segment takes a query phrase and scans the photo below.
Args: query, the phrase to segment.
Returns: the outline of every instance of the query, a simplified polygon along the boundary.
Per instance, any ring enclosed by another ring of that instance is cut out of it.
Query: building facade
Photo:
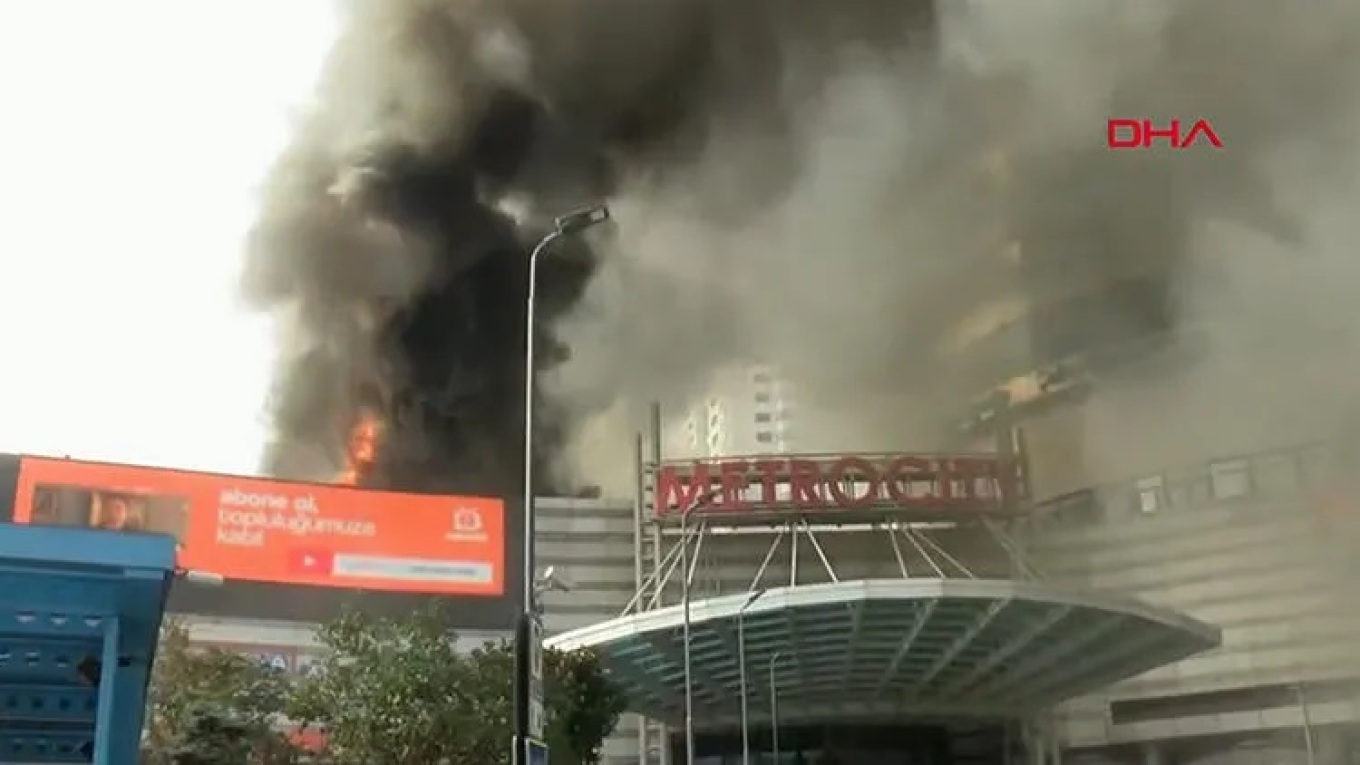
[[[1058,726],[1065,751],[1072,761],[1161,765],[1334,764],[1359,762],[1360,665],[1353,647],[1360,632],[1354,598],[1357,544],[1352,352],[1344,340],[1346,318],[1320,298],[1328,288],[1297,259],[1329,257],[1327,252],[1300,252],[1299,242],[1262,244],[1265,212],[1216,229],[1189,203],[1172,210],[1148,204],[1135,191],[1153,163],[1120,163],[1086,155],[1072,165],[1090,172],[1085,199],[1055,184],[1053,215],[1006,222],[1008,244],[971,265],[998,274],[996,293],[976,302],[948,336],[952,366],[977,397],[960,424],[969,437],[1013,431],[1025,450],[1034,505],[1024,541],[1037,568],[1052,581],[1141,598],[1221,627],[1222,646],[1070,702],[1059,709]],[[1036,184],[1018,149],[1001,140],[990,154],[990,186],[1002,201],[1019,184]]]
[[[713,765],[742,762],[747,751],[758,761],[930,764],[947,762],[992,765],[1058,753],[1053,703],[1217,644],[1217,629],[1165,609],[1149,609],[1134,598],[1107,598],[1082,586],[1055,587],[1032,577],[1009,534],[1015,493],[1004,488],[1015,462],[998,454],[795,455],[665,460],[655,453],[639,462],[643,490],[631,535],[638,583],[622,615],[552,636],[550,643],[564,649],[591,647],[600,652],[637,711],[647,714],[634,755],[643,762],[681,762],[692,745],[696,762]],[[795,475],[823,475],[818,504],[794,497]],[[719,476],[725,489],[707,505],[693,504]],[[867,471],[844,484],[837,467],[852,463]],[[1116,629],[1137,647],[1133,651],[1102,637]],[[896,465],[929,472],[883,480]],[[995,480],[977,480],[974,463],[993,466]],[[727,494],[736,475],[751,483],[741,496]],[[920,491],[946,502],[902,500]],[[838,505],[851,494],[868,500]]]
[[[1360,712],[1360,659],[1354,649],[1360,626],[1354,603],[1353,495],[1338,474],[1346,453],[1337,442],[1305,441],[1211,454],[1158,469],[1143,465],[1124,480],[1074,488],[1041,499],[1029,543],[1037,564],[1056,580],[1140,597],[1213,623],[1223,630],[1222,647],[1149,673],[1068,705],[1060,713],[1065,746],[1093,762],[1122,762],[1137,757],[1148,763],[1350,763]],[[1031,427],[1039,431],[1047,424],[1040,418]]]
[[[791,381],[780,375],[777,369],[768,365],[739,365],[716,373],[703,399],[692,407],[667,434],[668,452],[699,457],[714,457],[732,454],[787,453],[796,448],[796,391]]]
[[[1347,516],[1352,495],[1337,473],[1346,452],[1334,441],[1297,441],[1274,448],[1232,451],[1158,468],[1148,463],[1117,482],[1045,481],[1044,426],[1078,404],[1023,422],[1035,466],[1035,518],[1023,535],[1031,559],[1048,581],[1132,596],[1189,614],[1223,629],[1222,647],[1118,684],[1060,707],[1058,722],[1067,762],[1187,765],[1291,763],[1325,765],[1349,763],[1352,729],[1360,730],[1360,662],[1353,648],[1360,624],[1349,585],[1355,573]],[[637,554],[635,510],[631,501],[545,499],[540,506],[540,560],[558,570],[570,590],[545,594],[545,622],[549,634],[559,634],[615,618],[627,609],[647,565]],[[310,624],[188,616],[195,639],[304,669],[314,646]],[[766,544],[751,537],[713,537],[696,580],[696,598],[744,589]],[[803,571],[794,579],[789,548],[773,560],[765,576],[807,584],[827,583],[832,578],[810,540],[802,540]],[[606,765],[645,762],[640,720],[629,715],[605,748]],[[838,569],[834,574],[849,578],[890,576],[892,548],[876,539],[878,569]],[[839,538],[824,536],[818,544],[831,560],[847,559]],[[466,631],[459,637],[471,647],[504,634]],[[661,761],[655,735],[649,745],[653,761]],[[844,542],[861,551],[866,542],[844,537]]]

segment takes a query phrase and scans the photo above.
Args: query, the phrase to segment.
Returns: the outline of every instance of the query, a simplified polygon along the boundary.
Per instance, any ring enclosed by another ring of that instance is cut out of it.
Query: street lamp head
[[[559,592],[566,593],[572,591],[574,585],[563,575],[555,570],[555,566],[547,566],[538,576],[534,584],[536,594],[541,595],[548,592]]]
[[[569,235],[581,232],[587,229],[610,219],[610,212],[606,205],[601,204],[585,208],[557,217],[554,222],[556,231],[563,235]]]

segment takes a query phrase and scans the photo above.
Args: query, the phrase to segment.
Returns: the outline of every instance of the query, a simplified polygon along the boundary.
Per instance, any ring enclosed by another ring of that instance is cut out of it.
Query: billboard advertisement
[[[505,535],[503,502],[491,498],[405,494],[49,458],[23,457],[20,462],[14,510],[15,522],[165,533],[180,541],[180,566],[233,580],[389,591],[497,597],[505,594]]]
[[[169,534],[180,541],[180,565],[223,576],[223,587],[180,582],[171,591],[169,609],[173,612],[236,618],[324,622],[351,606],[379,616],[399,616],[424,607],[431,599],[452,600],[453,628],[503,630],[513,625],[520,590],[517,563],[522,522],[517,508],[495,498],[410,494],[56,458],[0,455],[0,521],[85,526]]]

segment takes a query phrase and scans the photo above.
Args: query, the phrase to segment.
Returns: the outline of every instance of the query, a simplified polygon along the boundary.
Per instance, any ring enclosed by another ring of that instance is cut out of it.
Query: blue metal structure
[[[120,533],[79,528],[53,528],[0,523],[0,765],[19,763],[90,763],[94,765],[132,765],[137,762],[147,685],[167,595],[175,570],[175,541],[167,536]]]

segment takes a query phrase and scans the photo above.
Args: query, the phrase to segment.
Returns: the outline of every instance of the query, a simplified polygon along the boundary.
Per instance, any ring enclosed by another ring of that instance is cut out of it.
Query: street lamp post
[[[682,630],[682,652],[685,716],[686,765],[694,765],[695,760],[694,747],[694,731],[691,636],[690,558],[689,553],[688,524],[691,513],[705,506],[719,492],[710,491],[693,499],[680,513],[681,568]]]
[[[745,613],[757,600],[765,594],[765,590],[761,589],[751,593],[737,613],[738,667],[740,678],[740,716],[742,747],[742,765],[750,765],[749,713],[748,702],[746,658],[746,649],[744,629]]]
[[[533,480],[534,392],[536,307],[537,303],[538,267],[541,256],[557,241],[566,236],[578,233],[609,219],[609,212],[606,206],[601,205],[584,209],[556,218],[554,222],[554,229],[541,239],[529,255],[526,300],[524,399],[523,497],[525,525],[523,568],[523,584],[524,612],[530,611],[533,597],[535,564],[534,557],[534,536],[535,522]]]
[[[772,751],[774,763],[778,765],[781,757],[779,735],[779,717],[777,683],[775,673],[777,662],[782,656],[784,652],[776,652],[771,656],[768,666],[768,675],[771,715],[771,735]]]
[[[527,756],[527,741],[532,738],[541,738],[541,716],[531,710],[541,704],[540,667],[531,665],[542,659],[536,643],[542,641],[535,607],[535,538],[536,514],[534,504],[533,463],[535,339],[538,268],[540,258],[559,239],[579,233],[610,218],[609,211],[603,204],[579,210],[556,218],[553,229],[539,241],[529,255],[525,315],[523,482],[523,506],[524,528],[522,571],[522,601],[516,633],[517,642],[514,691],[515,700],[515,740],[513,761],[523,763]]]

